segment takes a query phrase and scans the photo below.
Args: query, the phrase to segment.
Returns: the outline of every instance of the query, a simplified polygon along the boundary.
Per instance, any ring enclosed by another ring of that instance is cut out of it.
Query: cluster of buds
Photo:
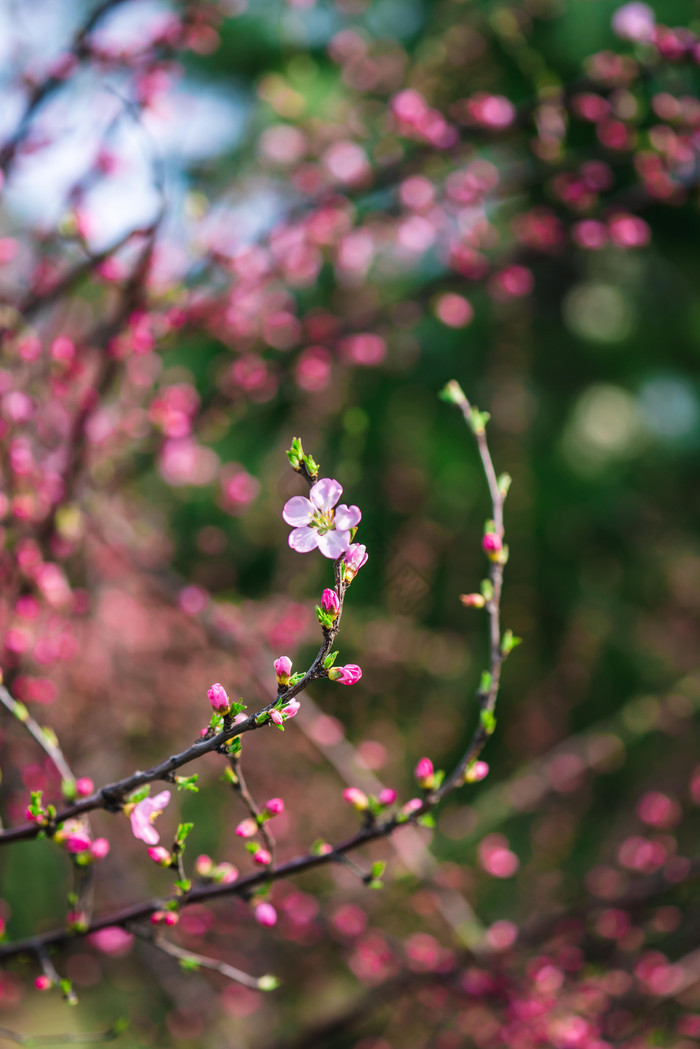
[[[110,850],[110,844],[106,838],[99,838],[92,840],[87,825],[78,819],[70,819],[61,824],[53,836],[53,840],[64,847],[66,851],[75,857],[75,861],[83,866],[106,857]]]
[[[343,799],[358,812],[365,812],[369,811],[376,815],[382,809],[394,804],[397,798],[397,792],[392,788],[383,788],[376,797],[366,795],[361,789],[354,787],[348,787],[343,792]]]
[[[157,910],[151,915],[150,922],[153,924],[163,924],[169,926],[173,926],[179,923],[179,914],[173,910]]]
[[[216,864],[212,858],[205,854],[203,854],[197,857],[194,866],[195,873],[200,879],[213,882],[219,884],[230,884],[236,881],[239,875],[238,869],[233,864],[226,862]]]
[[[269,717],[272,723],[278,726],[282,726],[285,721],[296,716],[300,708],[301,704],[296,698],[292,698],[287,704],[280,708],[271,710]]]

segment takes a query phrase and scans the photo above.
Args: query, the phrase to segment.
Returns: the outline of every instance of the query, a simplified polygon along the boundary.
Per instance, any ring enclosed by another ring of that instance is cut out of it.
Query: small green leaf
[[[430,828],[434,828],[436,826],[434,818],[430,813],[426,813],[418,817],[417,821],[419,825]]]
[[[506,497],[510,488],[512,481],[510,474],[503,472],[505,473],[500,474],[497,481],[498,490],[502,498]]]
[[[291,676],[289,682],[289,686],[290,688],[294,686],[300,682],[305,676],[305,672],[298,672]]]
[[[376,861],[372,864],[371,871],[371,878],[374,879],[381,878],[386,868],[386,862],[382,861]]]
[[[29,712],[25,705],[19,701],[15,701],[14,712],[16,718],[22,722],[26,722],[29,717]]]
[[[506,656],[517,646],[522,643],[522,639],[513,634],[512,630],[508,629],[504,634],[501,641],[501,651],[504,656]]]
[[[323,665],[326,670],[330,669],[333,665],[339,653],[338,651],[334,651],[329,654],[324,660]]]
[[[188,777],[182,776],[175,776],[175,782],[177,790],[183,790],[191,792],[198,792],[199,789],[197,785],[198,775],[196,773]]]
[[[174,882],[175,887],[183,893],[188,893],[191,888],[191,881],[188,879],[179,879]]]
[[[495,730],[497,722],[496,718],[492,711],[488,709],[482,709],[480,713],[480,724],[488,735],[492,735]]]
[[[177,830],[175,838],[175,845],[179,847],[180,851],[183,851],[186,840],[194,825],[192,822],[188,822],[179,824]]]
[[[466,400],[466,396],[458,382],[451,380],[440,392],[438,396],[443,401],[457,405],[463,404]]]
[[[150,785],[146,783],[146,785],[133,792],[128,796],[127,801],[130,804],[134,804],[140,802],[150,795]]]
[[[382,881],[378,879],[373,879],[367,883],[367,888],[374,890],[378,890],[383,889],[384,885]]]
[[[479,693],[483,695],[488,695],[490,691],[492,683],[492,674],[488,671],[483,671],[481,675],[479,689]]]
[[[188,972],[196,972],[200,967],[200,963],[195,958],[189,957],[179,959],[179,965],[182,970]]]
[[[489,579],[484,579],[481,583],[481,593],[485,600],[489,602],[493,599],[494,595],[494,591],[492,583]]]

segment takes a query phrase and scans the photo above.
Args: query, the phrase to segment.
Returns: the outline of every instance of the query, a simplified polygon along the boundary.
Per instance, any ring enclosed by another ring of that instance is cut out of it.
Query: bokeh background
[[[275,688],[271,660],[284,653],[307,666],[318,642],[313,607],[332,573],[323,557],[290,552],[280,507],[303,488],[283,454],[295,434],[364,514],[359,536],[371,555],[347,595],[340,659],[361,664],[364,678],[350,690],[318,683],[285,734],[262,732],[244,740],[244,766],[255,797],[283,796],[288,810],[274,825],[281,860],[351,833],[357,819],[341,798],[347,784],[372,789],[376,778],[412,798],[414,765],[423,754],[450,770],[474,724],[478,681],[487,661],[486,618],[458,602],[486,573],[479,540],[490,508],[476,449],[459,413],[437,396],[451,378],[490,416],[489,442],[498,469],[510,472],[503,622],[524,640],[506,663],[487,779],[446,799],[432,828],[408,829],[366,852],[389,863],[382,892],[370,892],[343,866],[273,887],[278,927],[261,930],[242,900],[183,912],[179,941],[283,982],[272,996],[250,991],[210,974],[188,974],[147,946],[125,943],[122,956],[77,943],[60,963],[82,999],[77,1011],[28,989],[29,962],[1,976],[3,1024],[31,1034],[97,1030],[128,1014],[122,1046],[322,1045],[374,1049],[504,1044],[488,1002],[456,1001],[428,982],[408,998],[380,990],[405,975],[447,971],[467,944],[507,942],[511,927],[598,899],[597,922],[617,892],[697,849],[700,559],[698,538],[700,282],[696,115],[659,117],[658,94],[693,100],[698,88],[694,63],[653,60],[612,32],[615,5],[600,0],[508,3],[384,0],[295,4],[255,0],[203,7],[190,47],[134,78],[135,60],[115,69],[89,62],[36,113],[38,141],[8,172],[0,219],[9,257],[0,272],[4,301],[20,299],[40,256],[54,263],[104,249],[166,208],[149,286],[153,315],[183,309],[153,354],[131,357],[93,425],[91,467],[80,495],[80,550],[65,572],[90,599],[71,625],[70,658],[43,660],[32,647],[7,656],[16,689],[39,720],[54,727],[75,770],[101,784],[156,761],[193,740],[208,717],[206,690],[214,679],[255,707]],[[27,91],[20,72],[44,69],[64,51],[90,8],[78,3],[5,1],[0,8],[2,137],[11,135]],[[597,972],[633,970],[640,951],[661,949],[672,962],[696,949],[698,912],[685,884],[637,916],[609,918],[585,962]],[[61,924],[70,879],[66,855],[45,841],[4,850],[0,888],[10,938]],[[387,101],[409,86],[446,114],[480,91],[510,100],[519,116],[502,129],[465,122],[449,149],[395,131]],[[244,814],[221,781],[221,759],[202,761],[199,794],[178,794],[172,808],[195,823],[187,852],[252,866],[233,830]],[[96,883],[97,911],[167,891],[167,881],[121,818],[98,813],[92,824],[113,843]],[[591,90],[591,57],[610,49],[642,63],[627,85],[599,81],[597,92],[617,106],[630,141],[614,150],[589,120],[557,122],[556,99]],[[56,778],[20,727],[4,724],[1,755],[5,821],[19,821],[31,787],[56,792]],[[74,335],[111,305],[110,274],[81,284],[33,322],[42,340]],[[136,48],[178,9],[143,1],[114,6],[95,32],[103,50]],[[585,218],[607,222],[619,208],[648,224],[635,245],[583,246],[573,230]],[[411,176],[436,186],[444,217],[409,226],[399,187]],[[476,238],[489,272],[456,264],[443,245],[453,223]],[[332,213],[315,257],[292,233],[325,193]],[[653,1020],[666,1045],[682,1045],[676,1018],[696,1010],[692,987]],[[591,160],[608,166],[611,182],[582,201],[565,177]],[[639,157],[659,155],[673,189],[653,195]],[[694,26],[695,4],[668,1],[656,11],[667,25]],[[441,196],[447,177],[476,169],[474,197]],[[276,268],[245,296],[257,256],[272,243]],[[310,1041],[308,1027],[346,1011],[347,1024]],[[505,293],[497,275],[512,264],[530,284]],[[168,432],[170,411],[195,421],[187,433]],[[360,144],[364,159],[328,150],[348,141]],[[381,988],[358,1016],[351,1009],[371,988]],[[445,294],[469,300],[449,318]],[[159,821],[166,837],[178,819],[170,810]],[[523,973],[540,947],[512,962]]]

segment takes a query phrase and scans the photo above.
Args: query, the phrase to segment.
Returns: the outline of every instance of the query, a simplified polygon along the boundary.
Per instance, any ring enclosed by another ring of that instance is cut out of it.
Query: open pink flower
[[[310,497],[297,496],[287,501],[283,509],[283,520],[294,528],[289,537],[289,546],[297,552],[307,552],[318,548],[324,556],[334,560],[343,555],[350,545],[350,530],[358,525],[362,516],[359,507],[342,504],[336,507],[343,490],[341,485],[336,480],[325,478],[313,485],[309,493]]]
[[[150,845],[156,845],[160,837],[152,823],[162,812],[168,804],[171,796],[170,792],[166,790],[152,797],[148,797],[137,803],[131,813],[130,818],[132,831],[135,837]]]

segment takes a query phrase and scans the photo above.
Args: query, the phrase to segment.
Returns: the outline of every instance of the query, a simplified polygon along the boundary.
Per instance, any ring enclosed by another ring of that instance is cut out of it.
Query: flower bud
[[[164,913],[163,921],[166,925],[171,926],[178,924],[179,920],[179,916],[176,912],[172,911],[168,911]]]
[[[254,836],[258,830],[257,822],[251,817],[240,822],[236,828],[235,832],[239,837],[248,838]]]
[[[460,595],[460,602],[467,607],[483,608],[485,605],[485,599],[481,593],[472,593],[470,594],[466,594]]]
[[[484,779],[487,775],[489,771],[489,765],[483,761],[476,761],[466,770],[464,779],[465,783],[475,783]]]
[[[420,810],[424,804],[421,798],[413,798],[405,803],[400,810],[402,815],[409,816]]]
[[[266,803],[265,808],[270,815],[272,816],[280,814],[284,811],[284,801],[280,798],[271,798]]]
[[[275,709],[270,712],[270,719],[275,725],[279,725],[283,724],[284,718],[282,712],[279,710]]]
[[[343,572],[345,581],[350,582],[354,579],[358,571],[366,562],[368,558],[366,547],[362,544],[351,544],[346,551],[343,560]]]
[[[383,788],[378,795],[378,800],[381,806],[386,806],[391,805],[396,801],[397,793],[393,788]]]
[[[77,796],[82,798],[90,796],[94,790],[94,782],[88,777],[81,777],[76,781],[75,786]]]
[[[282,713],[286,719],[294,717],[300,709],[301,703],[294,697],[286,706],[282,708]]]
[[[215,683],[209,689],[207,693],[210,704],[215,711],[222,714],[227,713],[230,707],[230,703],[225,688],[219,683]]]
[[[201,854],[195,859],[194,869],[197,876],[203,878],[209,877],[212,873],[215,865],[211,857],[205,854]]]
[[[433,786],[434,780],[434,768],[430,758],[421,758],[418,762],[415,768],[414,773],[415,778],[419,786],[427,791]]]
[[[93,841],[90,850],[92,857],[97,860],[105,858],[108,854],[110,850],[110,843],[106,838],[102,837]]]
[[[262,902],[255,906],[255,919],[261,926],[268,927],[272,927],[276,925],[277,921],[277,913],[274,907],[270,903]]]
[[[497,560],[498,556],[502,550],[503,545],[500,537],[496,532],[488,531],[483,535],[482,542],[482,548],[487,555],[492,560]]]
[[[270,853],[267,849],[259,848],[253,855],[254,862],[262,866],[266,866],[270,865],[272,861],[272,857]]]
[[[331,615],[335,619],[338,615],[340,608],[340,602],[336,591],[328,588],[323,590],[321,601],[321,607],[324,612]]]
[[[349,664],[341,667],[332,667],[328,672],[329,679],[347,686],[355,684],[362,676],[362,669],[357,665]]]
[[[213,875],[215,882],[223,884],[230,884],[237,880],[239,872],[237,868],[232,864],[228,862],[223,862],[214,869]]]
[[[37,990],[45,991],[49,990],[52,986],[52,982],[48,976],[44,975],[40,975],[35,978],[34,984]]]
[[[286,656],[282,656],[275,660],[273,665],[276,673],[277,681],[279,685],[288,685],[292,669],[292,660]]]
[[[168,850],[161,846],[150,847],[147,851],[150,858],[157,864],[162,867],[170,867],[172,860],[171,856]]]
[[[367,796],[359,788],[349,787],[343,791],[343,796],[344,800],[359,812],[363,812],[367,810],[369,806],[369,802]]]

